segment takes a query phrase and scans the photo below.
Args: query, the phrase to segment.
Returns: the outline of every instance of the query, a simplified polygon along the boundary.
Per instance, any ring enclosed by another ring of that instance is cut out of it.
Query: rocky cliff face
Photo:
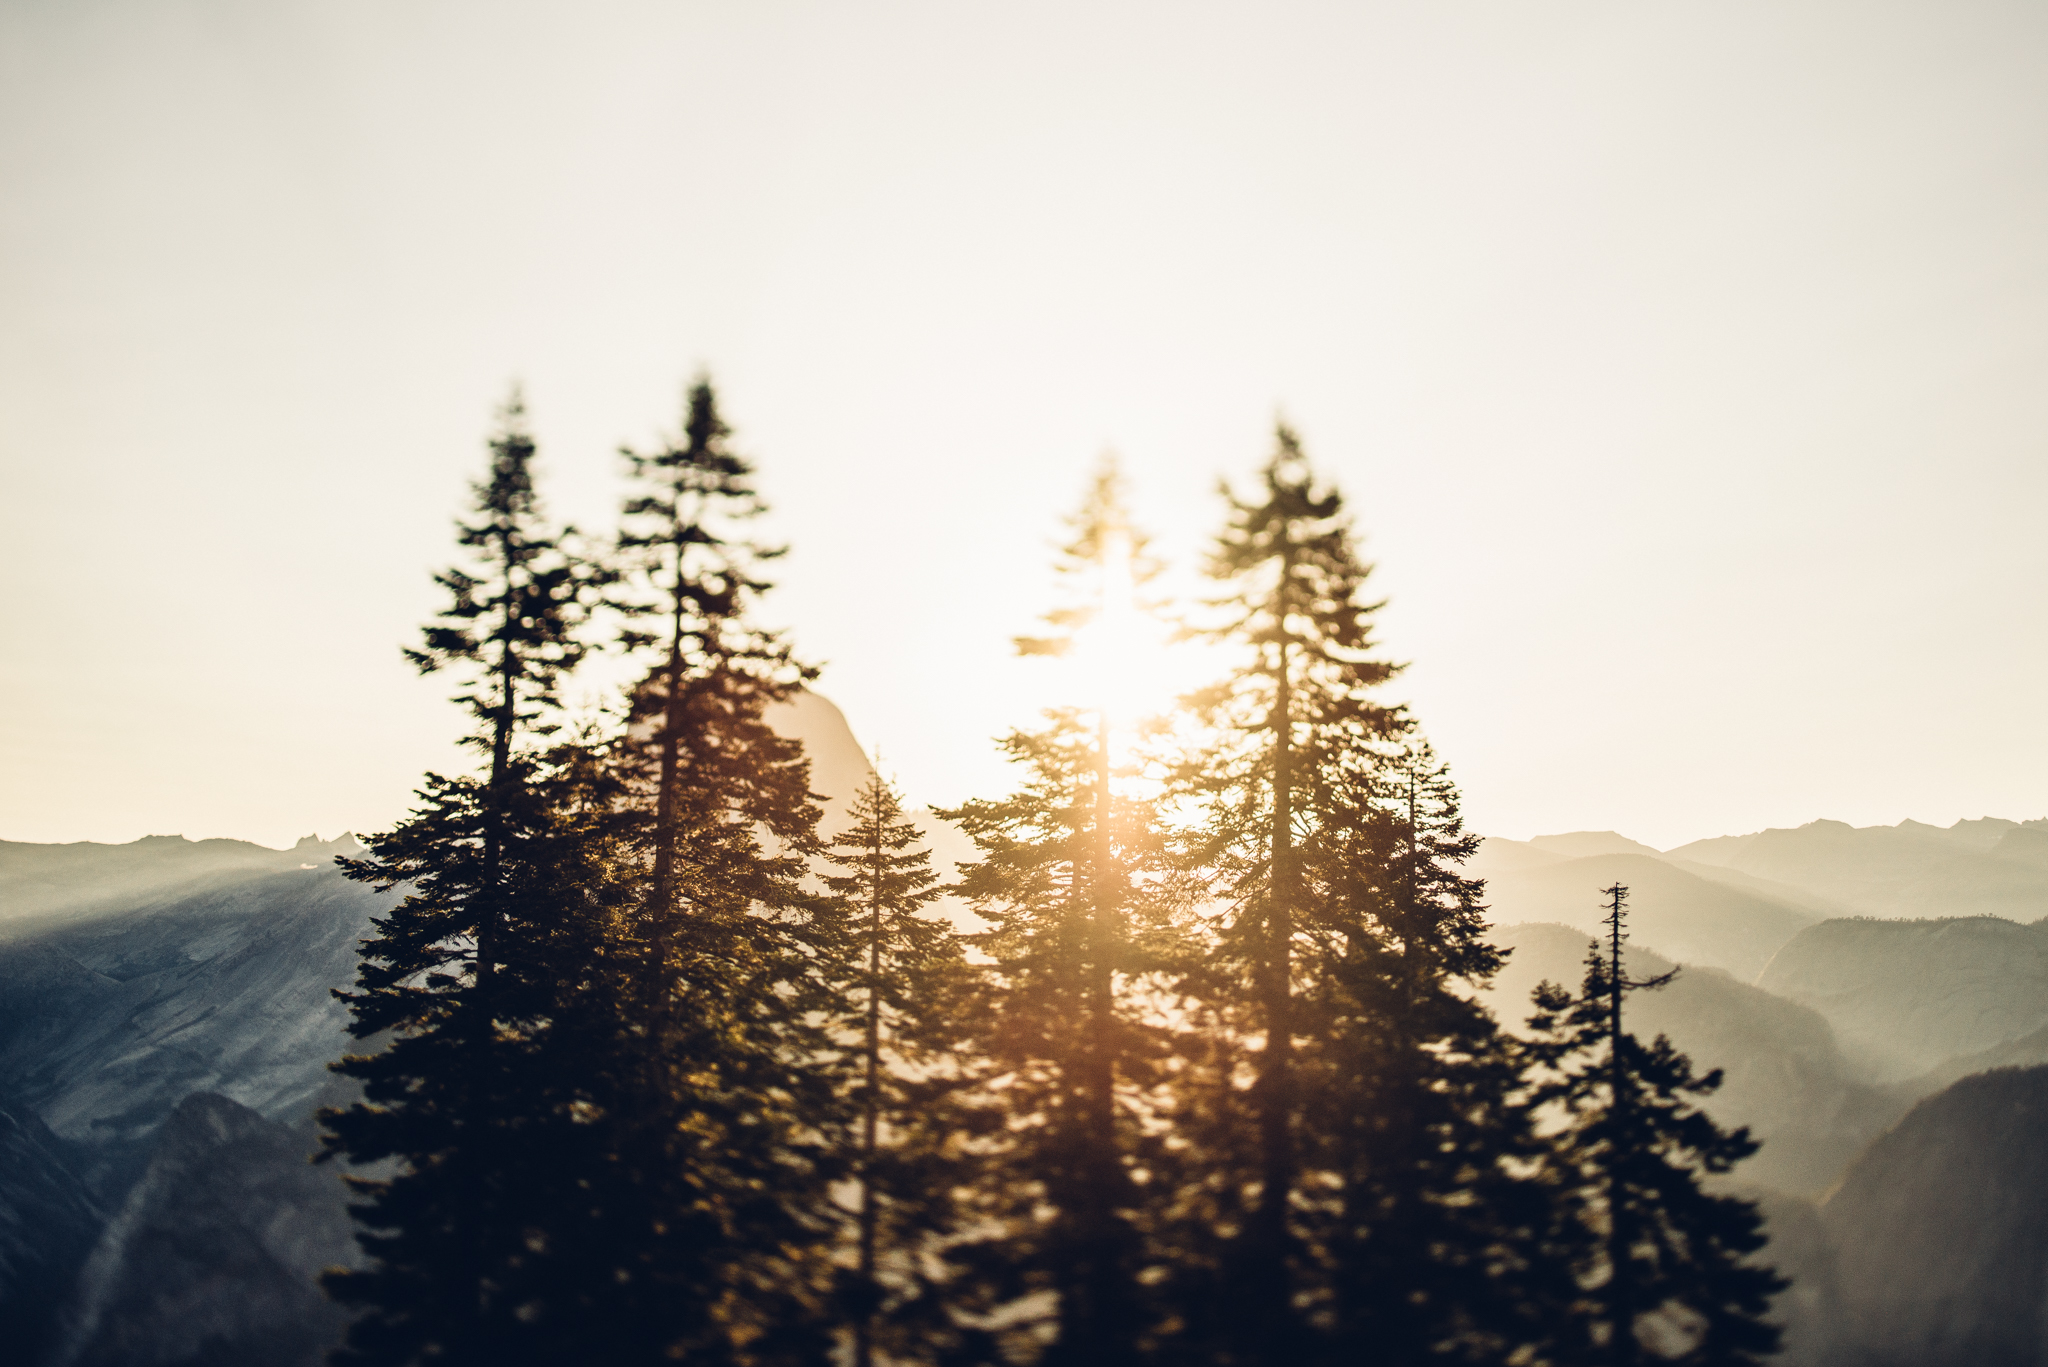
[[[0,1108],[0,1343],[12,1344],[29,1361],[49,1347],[50,1308],[65,1296],[103,1221],[103,1213],[78,1170],[75,1154],[27,1107]]]
[[[1990,1049],[2048,1026],[2048,923],[2024,925],[1992,916],[1935,921],[1831,920],[1801,931],[1777,953],[1756,982],[1778,996],[1807,1005],[1829,1020],[1844,1048],[1881,1080],[1902,1081],[1936,1068],[1950,1059]]]
[[[348,836],[279,852],[243,842],[154,837],[120,846],[0,844],[0,1361],[48,1367],[312,1367],[339,1336],[343,1318],[316,1288],[320,1268],[356,1257],[344,1193],[334,1168],[310,1166],[316,1108],[348,1099],[327,1064],[350,1047],[344,1007],[330,993],[354,982],[357,944],[388,897],[343,878],[332,861],[361,847]],[[840,816],[869,768],[835,706],[804,693],[774,719],[817,757],[814,784]]]
[[[345,1195],[336,1170],[306,1161],[314,1143],[311,1128],[291,1130],[215,1093],[200,1093],[180,1102],[154,1138],[146,1169],[102,1233],[59,1317],[61,1329],[51,1363],[62,1367],[316,1367],[346,1327],[346,1314],[323,1297],[315,1281],[322,1268],[357,1260]]]
[[[356,946],[380,897],[328,867],[258,875],[188,898],[57,928],[0,947],[0,1092],[35,1110],[57,1135],[86,1151],[96,1185],[131,1180],[145,1145],[179,1102],[195,1092],[218,1092],[272,1119],[298,1124],[328,1080],[326,1064],[344,1049],[346,1012],[330,991],[353,981]]]
[[[2048,1067],[1994,1071],[1964,1079],[1922,1103],[1859,1158],[1820,1212],[1834,1257],[1833,1285],[1826,1287],[1830,1349],[1817,1357],[1844,1367],[2036,1367],[2048,1358]]]
[[[330,993],[354,980],[356,945],[384,897],[341,877],[329,848],[293,851],[287,868],[274,859],[155,884],[124,911],[86,900],[69,911],[0,921],[0,1057],[0,1157],[0,1317],[13,1313],[14,1343],[57,1342],[65,1363],[277,1363],[317,1361],[337,1322],[312,1281],[318,1265],[352,1256],[344,1197],[333,1169],[309,1167],[315,1106],[339,1096],[326,1064],[346,1049],[345,1011]],[[131,847],[114,847],[116,882],[134,872]],[[34,1231],[11,1243],[10,1229]]]

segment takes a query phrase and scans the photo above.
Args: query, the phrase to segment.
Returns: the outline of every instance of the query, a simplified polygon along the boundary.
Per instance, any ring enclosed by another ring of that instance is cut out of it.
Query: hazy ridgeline
[[[276,852],[232,842],[0,848],[0,1331],[26,1361],[66,1363],[571,1362],[862,1363],[1743,1363],[1784,1358],[1827,1365],[2039,1362],[2048,1206],[2041,1130],[2048,1013],[2048,822],[1856,830],[1828,823],[1655,851],[1606,833],[1489,842],[1463,831],[1455,785],[1390,687],[1352,529],[1286,429],[1214,542],[1212,603],[1179,609],[1232,665],[1162,720],[1122,703],[1153,564],[1107,468],[1072,523],[1044,633],[1019,644],[1078,664],[1039,727],[1003,738],[1017,787],[940,813],[903,811],[789,642],[754,621],[775,551],[754,541],[752,476],[701,383],[672,446],[630,454],[623,532],[601,543],[550,524],[531,481],[533,445],[510,407],[415,662],[451,681],[472,715],[474,764],[424,779],[413,815],[390,833]],[[633,661],[636,681],[608,715],[567,717],[562,682],[599,651]],[[1637,946],[1589,964],[1603,889],[1625,884]]]

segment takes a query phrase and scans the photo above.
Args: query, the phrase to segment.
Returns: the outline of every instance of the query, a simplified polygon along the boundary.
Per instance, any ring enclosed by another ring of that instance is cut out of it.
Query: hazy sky
[[[774,604],[867,744],[879,743],[918,802],[995,792],[1006,781],[987,739],[1049,701],[1045,673],[1008,647],[1048,599],[1047,544],[1102,448],[1122,452],[1145,520],[1183,564],[1218,523],[1215,479],[1254,468],[1282,411],[1349,497],[1385,595],[1384,640],[1411,668],[1398,685],[1458,772],[1475,825],[1504,836],[1610,826],[1657,845],[1827,816],[1862,823],[2048,814],[2048,458],[2048,5],[1941,3],[877,4],[174,3],[5,0],[0,12],[0,839],[125,841],[150,832],[288,841],[391,822],[425,767],[449,767],[460,717],[397,654],[426,615],[492,409],[515,376],[525,382],[556,511],[604,526],[618,497],[616,447],[672,429],[688,374],[710,365],[791,546]]]

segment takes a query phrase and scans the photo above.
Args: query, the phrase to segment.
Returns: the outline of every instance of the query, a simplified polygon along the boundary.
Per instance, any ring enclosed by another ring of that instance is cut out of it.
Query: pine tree
[[[379,1053],[346,1056],[335,1069],[364,1083],[364,1102],[323,1113],[325,1152],[359,1164],[397,1159],[398,1173],[386,1180],[349,1179],[367,1201],[356,1209],[371,1267],[327,1276],[329,1294],[363,1310],[338,1361],[368,1363],[517,1361],[529,1346],[531,1234],[549,1218],[531,1198],[531,1142],[566,1102],[533,1062],[555,1000],[547,947],[571,927],[580,836],[560,819],[553,765],[545,754],[560,682],[585,651],[575,635],[601,577],[565,549],[564,536],[542,514],[531,472],[535,451],[517,392],[501,411],[488,480],[474,485],[476,520],[457,524],[471,562],[437,576],[451,601],[408,657],[422,672],[456,671],[475,729],[464,741],[487,759],[482,777],[428,775],[414,815],[391,832],[369,838],[367,859],[341,861],[349,877],[409,892],[362,945],[357,991],[335,994],[350,1005],[352,1036],[387,1041]]]
[[[764,713],[812,677],[783,638],[752,623],[750,606],[768,588],[755,567],[779,554],[739,535],[762,510],[748,463],[732,451],[708,380],[691,387],[681,441],[649,455],[625,451],[638,490],[626,505],[621,544],[629,616],[660,625],[628,629],[625,645],[658,651],[658,661],[633,694],[628,734],[617,745],[640,857],[637,908],[630,922],[631,983],[623,988],[620,1054],[597,1103],[608,1148],[601,1184],[611,1226],[602,1242],[615,1284],[602,1350],[608,1361],[814,1362],[828,1335],[829,1253],[835,1227],[826,1142],[839,1107],[822,1020],[837,1006],[826,968],[840,952],[838,923],[804,887],[818,817],[801,744],[775,734]]]
[[[1299,846],[1307,939],[1298,1012],[1305,1091],[1298,1138],[1307,1182],[1296,1218],[1310,1254],[1303,1259],[1310,1314],[1323,1360],[1344,1363],[1375,1355],[1402,1362],[1509,1360],[1547,1346],[1557,1308],[1570,1303],[1572,1288],[1548,1241],[1555,1191],[1544,1181],[1535,1103],[1524,1085],[1525,1056],[1474,997],[1500,966],[1501,954],[1484,939],[1483,886],[1457,869],[1479,842],[1462,828],[1457,791],[1427,742],[1410,732],[1399,748],[1374,751],[1380,762],[1315,791],[1313,822]]]
[[[1754,1367],[1777,1351],[1779,1331],[1765,1320],[1771,1297],[1788,1283],[1750,1258],[1767,1242],[1754,1203],[1704,1189],[1702,1178],[1724,1174],[1759,1147],[1744,1128],[1725,1132],[1692,1100],[1717,1090],[1722,1076],[1718,1068],[1701,1077],[1663,1035],[1645,1046],[1624,1028],[1623,1005],[1628,993],[1663,986],[1677,971],[1639,982],[1627,978],[1623,954],[1627,889],[1618,883],[1608,888],[1607,946],[1593,949],[1577,996],[1546,982],[1536,993],[1539,1057],[1552,1078],[1538,1099],[1563,1110],[1570,1120],[1554,1141],[1557,1160],[1576,1198],[1565,1209],[1577,1219],[1578,1270],[1588,1306],[1586,1359],[1619,1367],[1655,1362],[1698,1367]]]
[[[1521,1061],[1472,997],[1499,966],[1483,936],[1482,886],[1456,870],[1477,844],[1460,826],[1455,789],[1405,711],[1379,696],[1398,669],[1376,653],[1367,578],[1337,492],[1317,483],[1295,435],[1283,425],[1251,499],[1236,498],[1209,570],[1224,587],[1208,637],[1241,652],[1242,669],[1191,700],[1194,740],[1180,768],[1183,855],[1218,903],[1206,965],[1188,980],[1192,1011],[1204,1029],[1185,1112],[1190,1181],[1173,1294],[1184,1324],[1184,1357],[1232,1364],[1504,1356],[1533,1332],[1508,1275],[1544,1276],[1537,1257],[1548,1199],[1520,1174],[1535,1150],[1528,1107],[1515,1101]]]
[[[1369,622],[1378,605],[1359,601],[1367,570],[1356,558],[1337,494],[1316,488],[1296,436],[1282,424],[1252,502],[1223,490],[1233,514],[1208,567],[1226,592],[1214,605],[1223,619],[1206,634],[1245,652],[1242,671],[1190,700],[1207,744],[1183,766],[1182,787],[1203,818],[1190,840],[1190,857],[1231,910],[1214,944],[1208,996],[1217,1025],[1239,1038],[1258,1037],[1256,1057],[1230,1060],[1218,1073],[1254,1070],[1249,1099],[1256,1128],[1254,1168],[1215,1192],[1209,1223],[1237,1232],[1221,1272],[1231,1289],[1230,1323],[1214,1326],[1216,1336],[1235,1338],[1237,1360],[1298,1361],[1306,1347],[1293,1306],[1299,1254],[1293,1212],[1298,1171],[1297,957],[1306,940],[1298,830],[1315,822],[1314,796],[1341,791],[1345,770],[1371,766],[1371,748],[1404,729],[1403,714],[1377,700],[1375,691],[1396,669],[1373,656]],[[1236,1145],[1212,1133],[1209,1151],[1221,1157]],[[1229,1126],[1233,1119],[1219,1111],[1211,1123]]]
[[[872,1367],[878,1345],[890,1360],[911,1360],[952,1347],[959,1338],[942,1312],[927,1264],[959,1230],[949,1192],[961,1180],[948,1103],[959,1082],[954,1049],[962,1030],[957,1014],[965,962],[950,923],[922,914],[943,895],[916,823],[905,816],[898,793],[877,772],[855,797],[848,824],[822,855],[843,873],[825,879],[847,915],[846,1007],[857,1042],[850,1051],[854,1159],[849,1166],[859,1190],[855,1222],[856,1264],[841,1296],[853,1329],[853,1367]]]
[[[1002,746],[1025,774],[1015,794],[940,813],[974,838],[982,859],[964,869],[960,888],[990,929],[969,939],[988,957],[982,1043],[986,1067],[1002,1084],[995,1103],[1005,1117],[984,1184],[994,1234],[957,1251],[976,1270],[984,1314],[1015,1304],[1034,1292],[1050,1292],[1050,1323],[1012,1320],[1013,1338],[1028,1330],[1049,1341],[1048,1363],[1126,1363],[1153,1338],[1156,1316],[1145,1288],[1144,1181],[1164,1163],[1162,1128],[1144,1123],[1161,1110],[1168,1027],[1155,999],[1173,954],[1178,918],[1153,805],[1113,791],[1112,726],[1133,720],[1112,718],[1106,697],[1089,707],[1050,709],[1044,729],[1009,735]],[[1134,592],[1155,572],[1143,537],[1131,526],[1114,462],[1103,463],[1055,565],[1071,600],[1047,616],[1053,635],[1018,641],[1024,654],[1096,654],[1099,673],[1114,633],[1130,631]]]
[[[963,869],[958,889],[988,928],[965,939],[983,958],[981,1000],[972,1017],[988,1107],[975,1211],[982,1233],[957,1245],[950,1254],[968,1273],[954,1293],[961,1311],[1004,1322],[1008,1358],[1042,1346],[1045,1363],[1135,1361],[1156,1320],[1147,1290],[1146,1175],[1166,1165],[1164,1127],[1147,1122],[1164,1110],[1171,1027],[1161,1016],[1153,983],[1169,970],[1176,916],[1159,823],[1150,801],[1114,794],[1107,821],[1109,867],[1120,880],[1116,982],[1105,1032],[1092,989],[1098,820],[1092,793],[1096,750],[1090,717],[1062,708],[1039,731],[1013,733],[1002,746],[1024,775],[1012,795],[939,812],[974,839],[981,858]],[[1114,1091],[1110,1145],[1105,1152],[1095,1112],[1096,1084],[1106,1054]]]

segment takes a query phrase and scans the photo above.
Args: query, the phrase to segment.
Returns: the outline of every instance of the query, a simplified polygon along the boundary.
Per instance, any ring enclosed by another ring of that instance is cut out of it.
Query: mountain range
[[[1512,953],[1487,998],[1511,1029],[1524,1019],[1537,981],[1577,982],[1610,885],[1630,887],[1632,974],[1680,970],[1671,985],[1631,1000],[1633,1029],[1666,1036],[1724,1080],[1708,1109],[1764,1141],[1728,1181],[1763,1204],[1774,1241],[1764,1255],[1794,1279],[1776,1305],[1796,1367],[1938,1367],[2048,1361],[2040,1289],[2048,1280],[2048,822],[1983,819],[1943,829],[1917,824],[1857,829],[1829,821],[1657,850],[1606,831],[1484,842],[1470,869],[1487,880],[1496,941]],[[274,850],[238,841],[154,836],[122,846],[0,844],[0,1340],[36,1367],[313,1366],[340,1332],[341,1316],[314,1288],[318,1268],[356,1257],[339,1173],[310,1165],[316,1109],[348,1095],[325,1065],[345,1048],[344,1015],[329,991],[353,980],[355,947],[384,898],[341,877],[332,860],[360,848],[350,836]],[[832,831],[871,768],[837,708],[808,693],[777,714],[777,725],[807,742]],[[921,813],[938,870],[948,875],[970,849],[957,831]]]

